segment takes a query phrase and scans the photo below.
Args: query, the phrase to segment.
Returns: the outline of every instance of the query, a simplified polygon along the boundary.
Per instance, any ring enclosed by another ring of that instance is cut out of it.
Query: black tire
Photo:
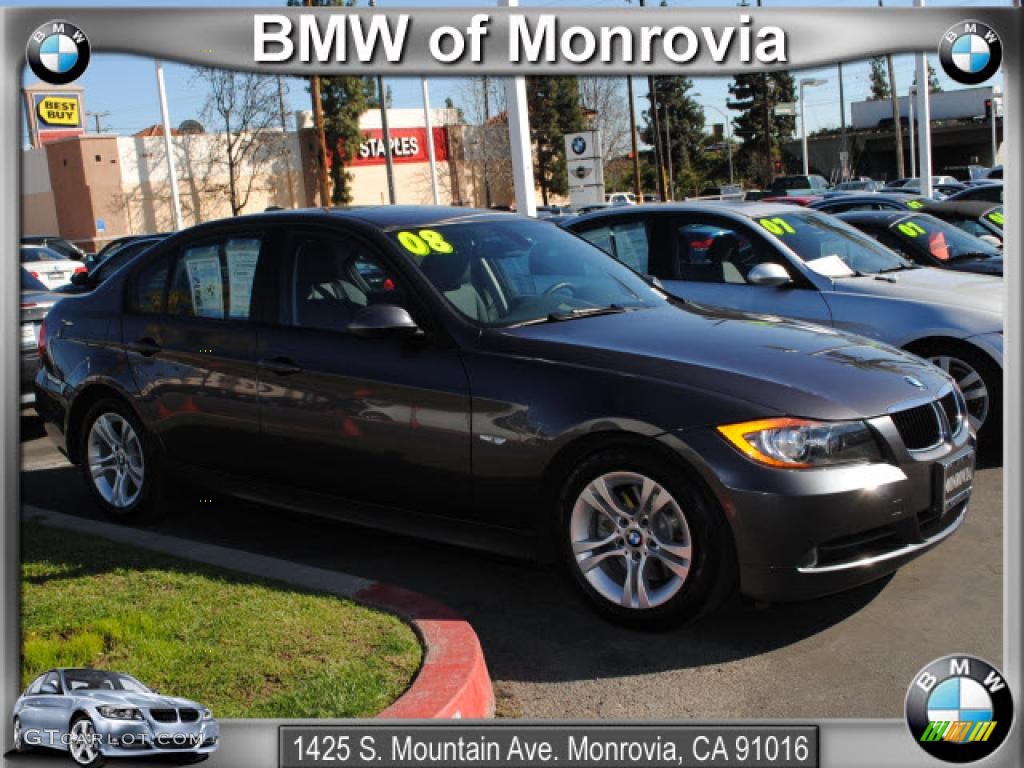
[[[575,583],[592,607],[614,622],[636,629],[667,629],[713,611],[735,590],[736,580],[735,556],[730,530],[717,504],[703,486],[683,467],[655,453],[626,449],[611,449],[591,456],[580,463],[565,481],[559,500],[558,538],[562,559]],[[663,603],[649,607],[628,607],[612,601],[592,585],[579,566],[575,552],[572,517],[578,498],[593,480],[616,473],[635,473],[651,479],[668,492],[685,518],[692,550],[689,571],[677,592]]]
[[[84,760],[77,757],[74,749],[69,744],[69,755],[74,763],[84,768],[101,768],[105,763],[105,759],[99,749],[95,749],[95,756],[90,760]],[[91,728],[92,722],[88,715],[80,714],[71,719],[69,726],[69,733],[73,734],[77,724],[81,722],[88,723]],[[91,729],[95,732],[94,728]]]
[[[91,496],[98,507],[114,520],[128,524],[143,525],[155,521],[161,514],[161,481],[162,473],[159,450],[151,436],[131,408],[121,400],[111,398],[101,400],[92,405],[84,418],[78,442],[80,471]],[[90,435],[98,420],[108,417],[118,419],[130,426],[141,448],[142,483],[138,486],[130,485],[134,492],[129,503],[122,505],[111,503],[98,486],[102,482],[112,486],[109,475],[100,480],[94,480],[90,465]]]
[[[20,727],[20,718],[15,716],[13,720],[14,742],[14,751],[19,754],[25,754],[31,751],[31,747],[25,743]]]
[[[979,374],[988,392],[989,400],[988,412],[978,432],[979,447],[982,451],[994,453],[1001,452],[1003,432],[1003,401],[1002,370],[984,353],[964,343],[952,341],[947,343],[933,342],[914,348],[913,352],[926,359],[931,360],[942,357],[948,357],[966,364]]]

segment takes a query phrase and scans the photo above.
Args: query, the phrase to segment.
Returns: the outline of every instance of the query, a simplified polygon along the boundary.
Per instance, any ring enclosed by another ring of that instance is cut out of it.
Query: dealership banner
[[[776,726],[620,725],[523,725],[507,724],[413,725],[389,724],[374,725],[282,726],[279,731],[280,768],[343,766],[351,768],[454,768],[479,765],[488,768],[539,768],[556,765],[595,768],[632,768],[637,765],[653,768],[685,768],[712,764],[718,768],[758,767],[789,768],[810,768],[818,765],[818,728],[812,725]]]

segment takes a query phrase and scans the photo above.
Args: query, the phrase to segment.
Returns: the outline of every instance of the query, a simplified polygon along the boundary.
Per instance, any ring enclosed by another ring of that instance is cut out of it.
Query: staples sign
[[[396,128],[389,130],[392,159],[394,163],[425,163],[429,161],[429,150],[427,144],[427,132],[425,128]],[[386,148],[383,138],[383,132],[378,129],[363,131],[363,140],[357,152],[348,165],[355,166],[384,165],[386,161]],[[448,160],[444,127],[433,127],[433,134],[435,158],[438,162]]]

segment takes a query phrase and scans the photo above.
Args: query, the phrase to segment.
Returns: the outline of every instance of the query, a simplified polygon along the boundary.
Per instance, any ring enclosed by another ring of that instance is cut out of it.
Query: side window
[[[263,239],[250,236],[237,236],[193,245],[185,248],[174,266],[168,290],[166,312],[171,315],[220,319],[249,319],[254,281]]]
[[[30,685],[26,691],[26,695],[34,695],[39,694],[44,680],[46,677],[46,673],[36,678]]]
[[[645,222],[637,220],[609,224],[581,232],[580,236],[639,273],[647,274],[649,266],[649,254],[647,228]]]
[[[279,304],[281,324],[344,332],[360,310],[371,304],[392,304],[410,309],[408,297],[403,283],[378,256],[354,240],[330,235],[311,234],[294,236],[289,244],[285,261],[284,291]]]
[[[676,258],[678,279],[696,282],[724,283],[741,285],[747,283],[746,276],[753,267],[760,263],[769,262],[784,264],[782,259],[742,229],[730,223],[680,222],[675,228]]]
[[[56,672],[49,672],[44,679],[41,687],[40,692],[46,694],[59,694],[61,691],[60,679]]]
[[[161,256],[138,271],[134,278],[130,301],[131,309],[137,312],[151,314],[162,314],[165,309],[165,296],[170,263],[172,258],[171,253]]]

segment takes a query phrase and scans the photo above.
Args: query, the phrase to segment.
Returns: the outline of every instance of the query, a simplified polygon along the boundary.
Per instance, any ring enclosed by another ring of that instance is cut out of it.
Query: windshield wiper
[[[900,265],[891,267],[887,267],[879,270],[874,274],[883,274],[906,270],[915,269],[919,267],[917,265],[902,264]]]
[[[954,262],[966,260],[975,260],[973,259],[985,260],[997,257],[1002,254],[996,254],[981,252],[969,252],[965,253],[959,254],[949,259],[950,262]]]
[[[614,303],[603,307],[581,308],[574,309],[564,312],[553,312],[544,317],[524,321],[508,326],[512,328],[551,322],[559,322],[601,315],[618,314],[634,311],[639,307],[625,307]]]

